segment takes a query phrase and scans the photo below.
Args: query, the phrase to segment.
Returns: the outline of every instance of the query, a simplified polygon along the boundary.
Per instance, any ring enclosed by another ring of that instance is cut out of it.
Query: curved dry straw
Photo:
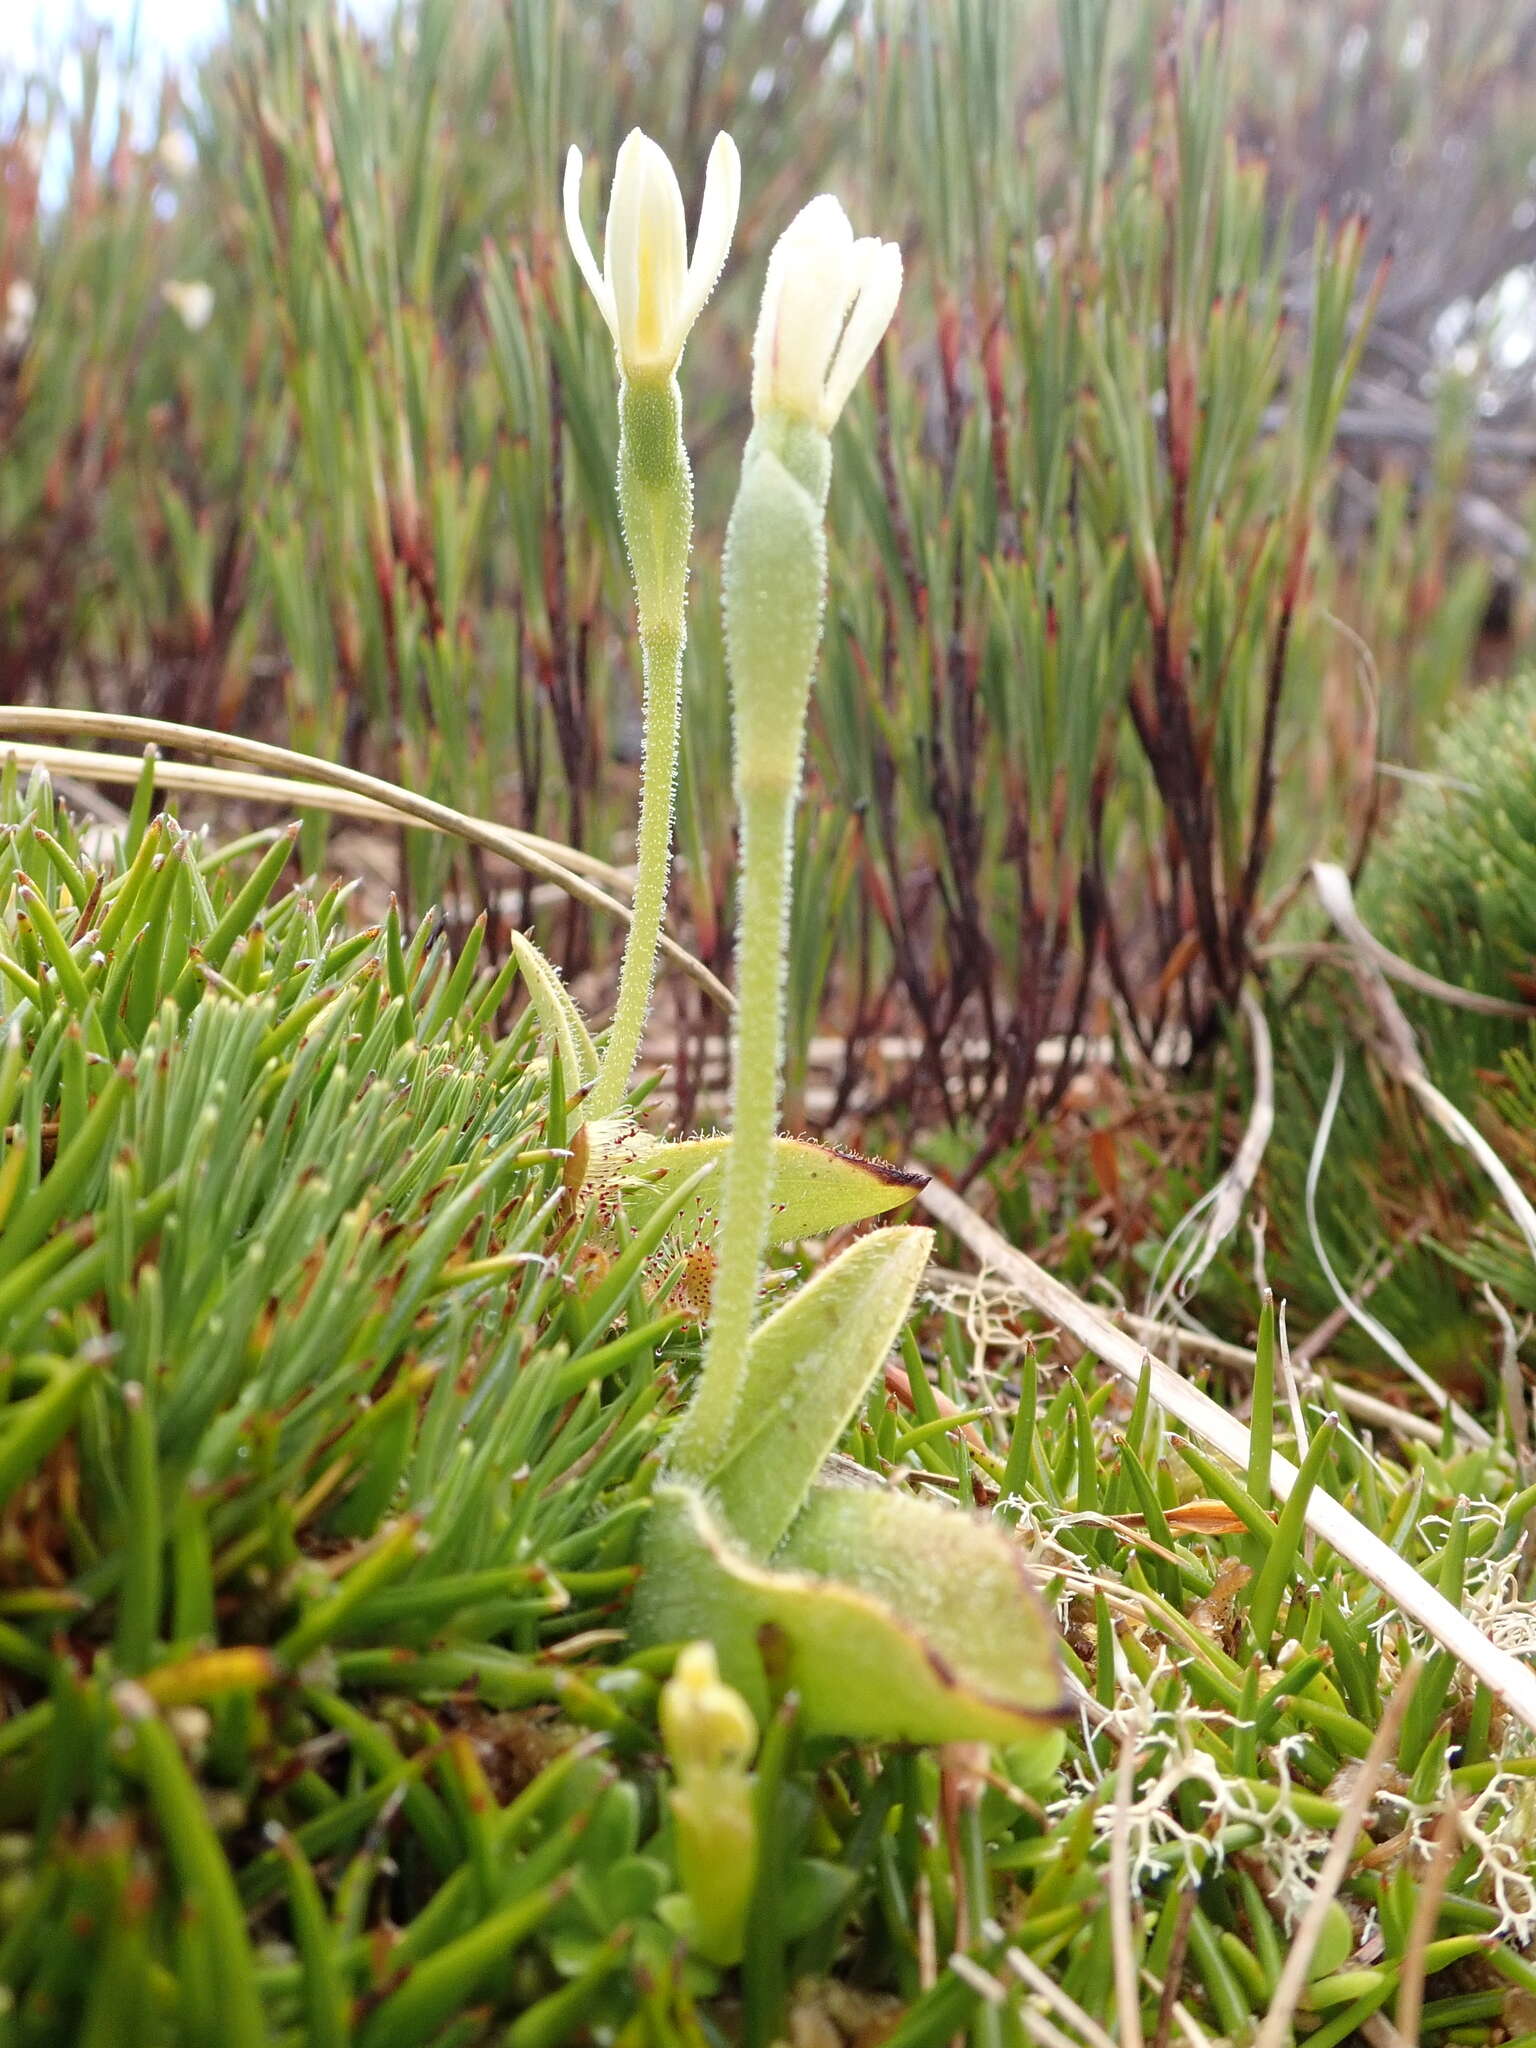
[[[1252,1456],[1252,1436],[1245,1425],[1011,1244],[950,1188],[930,1179],[917,1198],[935,1220],[954,1233],[984,1270],[1003,1278],[1031,1307],[1070,1333],[1095,1358],[1134,1389],[1146,1374],[1151,1400],[1239,1468],[1246,1469]],[[1524,1726],[1536,1733],[1536,1672],[1501,1644],[1337,1500],[1318,1487],[1307,1494],[1305,1517],[1308,1528],[1373,1582],[1385,1596],[1465,1665]],[[1271,1453],[1270,1481],[1276,1495],[1287,1498],[1299,1480],[1296,1466],[1277,1453]]]
[[[156,777],[168,787],[424,827],[499,855],[590,907],[629,924],[631,909],[601,885],[627,889],[627,878],[606,863],[556,842],[472,816],[377,777],[262,741],[152,718],[41,707],[4,706],[0,708],[0,743],[23,734],[59,734],[71,739],[90,737],[195,752],[238,762],[265,772],[253,775],[172,762],[158,765]],[[100,781],[135,783],[142,772],[142,759],[81,750],[71,745],[22,744],[7,748],[27,763]],[[660,946],[670,960],[728,1014],[734,1006],[731,994],[704,964],[665,933]]]

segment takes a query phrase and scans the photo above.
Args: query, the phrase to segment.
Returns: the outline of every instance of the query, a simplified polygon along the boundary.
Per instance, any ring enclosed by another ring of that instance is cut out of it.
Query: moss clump
[[[1440,735],[1428,775],[1408,788],[1363,880],[1359,901],[1366,920],[1386,945],[1456,986],[1523,1002],[1536,1000],[1536,672],[1472,695]],[[1527,1028],[1517,1022],[1481,1020],[1469,1048],[1467,1015],[1405,994],[1414,1022],[1433,1037],[1437,1049],[1485,1050],[1498,1042],[1519,1041]]]

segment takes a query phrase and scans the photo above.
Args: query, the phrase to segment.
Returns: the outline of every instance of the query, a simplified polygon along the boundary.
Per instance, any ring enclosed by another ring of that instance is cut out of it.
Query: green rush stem
[[[784,1020],[784,960],[796,783],[776,781],[741,788],[741,888],[737,948],[737,1002],[733,1032],[732,1142],[724,1160],[719,1254],[703,1368],[691,1408],[675,1440],[672,1465],[681,1476],[703,1479],[715,1469],[727,1440],[745,1374],[746,1356],[769,1225]]]

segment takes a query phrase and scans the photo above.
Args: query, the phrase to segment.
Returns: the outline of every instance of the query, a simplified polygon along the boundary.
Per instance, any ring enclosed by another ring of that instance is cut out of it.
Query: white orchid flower
[[[201,280],[169,280],[162,287],[162,298],[177,314],[190,334],[200,333],[207,325],[215,310],[216,296],[212,286]]]
[[[805,206],[780,237],[770,257],[754,347],[752,402],[755,415],[775,409],[805,417],[829,434],[894,315],[902,284],[902,259],[897,244],[856,237],[837,198],[823,193]]]
[[[0,320],[0,347],[9,352],[20,352],[28,342],[35,319],[38,304],[36,291],[29,281],[17,277],[10,282],[5,293],[3,316]]]
[[[567,156],[564,186],[566,226],[576,260],[611,332],[625,378],[667,377],[675,370],[688,335],[722,272],[736,223],[740,191],[740,161],[730,136],[719,134],[710,152],[692,259],[688,260],[684,206],[678,179],[663,149],[636,128],[621,146],[615,165],[606,226],[603,267],[600,272],[579,213],[583,156],[573,145]]]

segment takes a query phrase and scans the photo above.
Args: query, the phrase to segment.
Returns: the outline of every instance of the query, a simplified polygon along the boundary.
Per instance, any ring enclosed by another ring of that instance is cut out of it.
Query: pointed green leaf
[[[598,1066],[597,1053],[587,1027],[555,967],[523,933],[512,931],[509,944],[525,981],[544,1036],[558,1047],[565,1073],[584,1089],[596,1077]]]
[[[777,1686],[796,1692],[804,1731],[863,1740],[1018,1743],[1036,1737],[1050,1741],[1069,1707],[1051,1623],[1028,1578],[1021,1550],[1000,1525],[886,1489],[818,1489],[775,1560],[761,1565],[736,1546],[700,1492],[666,1484],[656,1490],[632,1621],[638,1640],[654,1643],[709,1638],[725,1676],[763,1720],[770,1710],[769,1664]]]
[[[712,1494],[732,1531],[757,1555],[772,1552],[799,1513],[826,1456],[834,1449],[902,1328],[931,1250],[934,1234],[925,1227],[882,1230],[856,1241],[827,1265],[752,1333],[740,1400],[720,1468],[710,1476]]]
[[[927,1178],[878,1161],[823,1146],[812,1140],[780,1135],[773,1140],[773,1172],[770,1241],[784,1244],[818,1236],[895,1210],[914,1199]],[[638,1223],[670,1184],[687,1177],[709,1160],[723,1160],[732,1141],[728,1133],[718,1133],[658,1144],[646,1152],[624,1194],[625,1210],[632,1224]],[[710,1184],[710,1198],[699,1205],[699,1235],[712,1238],[723,1175]]]

